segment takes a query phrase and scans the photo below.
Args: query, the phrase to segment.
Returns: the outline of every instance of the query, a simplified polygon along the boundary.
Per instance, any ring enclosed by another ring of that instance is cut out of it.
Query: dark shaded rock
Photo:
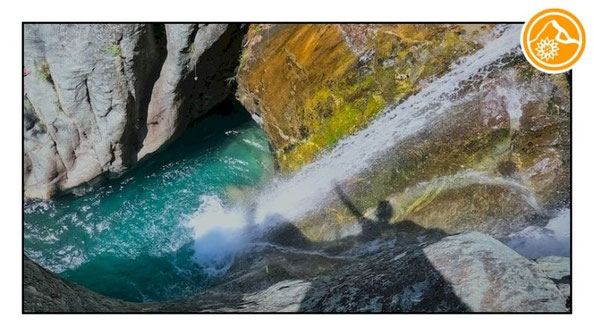
[[[25,265],[24,300],[25,311],[61,311],[240,312],[294,311],[317,312],[455,312],[478,311],[509,312],[565,312],[566,299],[556,286],[536,265],[494,239],[481,233],[473,232],[443,238],[443,232],[409,230],[401,234],[364,243],[350,238],[337,243],[316,245],[314,249],[299,249],[260,243],[238,258],[228,273],[211,288],[193,298],[184,300],[152,303],[128,303],[103,297],[60,279],[26,259]]]
[[[281,246],[300,248],[305,248],[311,245],[308,239],[304,237],[300,230],[291,224],[289,223],[279,223],[268,230],[264,235],[263,239],[268,242]]]
[[[388,242],[376,247],[378,252],[363,253],[362,260],[344,267],[330,275],[321,276],[312,281],[311,290],[302,302],[301,309],[305,311],[385,311],[446,312],[474,311],[479,312],[565,311],[565,300],[554,284],[539,271],[535,264],[524,258],[491,237],[475,232],[446,237],[428,246],[427,242],[414,244],[408,243],[403,249],[402,244]]]
[[[140,158],[159,149],[162,145],[168,142],[186,128],[191,121],[203,115],[210,109],[223,100],[231,91],[231,84],[238,62],[244,31],[241,25],[213,24],[166,24],[165,28],[167,33],[167,57],[161,69],[159,78],[155,84],[150,100],[147,119],[147,134],[138,155]]]
[[[31,261],[28,257],[25,256],[23,267],[23,290],[24,294],[23,301],[23,308],[24,312],[107,312],[134,311],[136,308],[136,304],[114,299],[108,298],[62,279]]]

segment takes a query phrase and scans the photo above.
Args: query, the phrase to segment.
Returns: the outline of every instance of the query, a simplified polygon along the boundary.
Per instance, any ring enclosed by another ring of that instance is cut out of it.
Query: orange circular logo
[[[583,53],[585,45],[585,31],[580,21],[571,13],[562,9],[548,9],[538,13],[533,17],[523,26],[521,43],[524,55],[533,66],[542,71],[550,73],[559,73],[569,70],[577,61]]]

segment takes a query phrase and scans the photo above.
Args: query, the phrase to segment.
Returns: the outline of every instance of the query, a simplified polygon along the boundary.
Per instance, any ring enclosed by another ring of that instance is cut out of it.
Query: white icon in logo
[[[557,52],[559,51],[558,43],[553,40],[551,40],[547,37],[543,38],[537,44],[536,51],[539,58],[545,61],[553,60],[558,54]]]

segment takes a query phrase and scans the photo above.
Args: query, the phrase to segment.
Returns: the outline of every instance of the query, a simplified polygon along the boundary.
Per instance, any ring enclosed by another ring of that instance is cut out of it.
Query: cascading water
[[[240,203],[229,201],[229,186],[260,187],[263,177],[272,166],[262,131],[242,118],[238,122],[222,120],[213,127],[212,117],[201,122],[199,127],[210,131],[191,130],[166,150],[119,179],[108,182],[93,192],[77,198],[52,202],[31,202],[25,206],[25,251],[33,260],[71,280],[104,294],[128,300],[143,301],[174,299],[194,294],[204,286],[210,276],[220,276],[228,270],[237,254],[271,226],[284,221],[295,222],[323,207],[334,187],[364,172],[382,158],[385,151],[398,146],[399,142],[424,130],[453,106],[471,100],[480,90],[481,80],[494,71],[507,65],[508,60],[519,54],[520,25],[507,25],[495,30],[493,39],[477,52],[460,60],[451,71],[429,83],[415,95],[398,105],[386,108],[368,127],[342,140],[333,148],[292,176],[275,178],[258,191],[243,191]],[[514,85],[493,89],[494,99],[504,99],[513,128],[517,128],[521,113],[520,104],[523,96]],[[494,179],[472,171],[444,178],[473,180],[510,186],[518,190],[536,209],[538,205],[529,189],[503,178]]]
[[[449,73],[427,84],[420,92],[398,105],[389,107],[366,128],[342,140],[330,151],[326,153],[291,177],[276,179],[268,186],[249,204],[226,209],[214,200],[205,203],[186,224],[194,229],[195,239],[195,261],[216,273],[224,272],[230,264],[232,257],[247,239],[244,227],[258,223],[260,230],[281,221],[296,221],[311,212],[324,206],[324,201],[337,183],[345,181],[372,166],[375,160],[381,156],[382,152],[408,137],[417,133],[425,128],[452,105],[470,98],[473,92],[463,94],[462,91],[477,83],[491,72],[506,65],[505,56],[520,54],[519,46],[521,25],[506,25],[495,31],[498,36],[474,54],[460,60]],[[213,244],[212,236],[217,237],[218,244]],[[512,115],[512,121],[518,117]],[[508,103],[513,105],[515,100]]]

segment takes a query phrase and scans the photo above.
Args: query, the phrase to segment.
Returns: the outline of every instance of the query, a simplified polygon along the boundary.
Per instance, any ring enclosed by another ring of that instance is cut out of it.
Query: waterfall
[[[219,205],[214,207],[212,197],[185,223],[194,229],[196,251],[195,260],[209,270],[213,267],[223,271],[228,267],[229,255],[236,252],[240,243],[244,241],[241,233],[243,228],[250,225],[265,226],[273,224],[279,218],[289,221],[295,221],[324,205],[324,201],[337,183],[341,183],[362,172],[373,164],[386,148],[394,147],[400,141],[421,131],[453,104],[465,99],[461,93],[465,85],[472,85],[492,71],[506,65],[504,56],[512,54],[516,55],[521,53],[519,49],[521,25],[508,25],[498,28],[498,37],[486,43],[482,49],[452,65],[451,71],[429,83],[417,93],[398,105],[389,106],[371,123],[364,129],[343,139],[334,147],[290,177],[278,178],[265,187],[247,208],[237,207],[226,209]],[[221,244],[214,244],[208,239],[213,236],[219,237]]]

